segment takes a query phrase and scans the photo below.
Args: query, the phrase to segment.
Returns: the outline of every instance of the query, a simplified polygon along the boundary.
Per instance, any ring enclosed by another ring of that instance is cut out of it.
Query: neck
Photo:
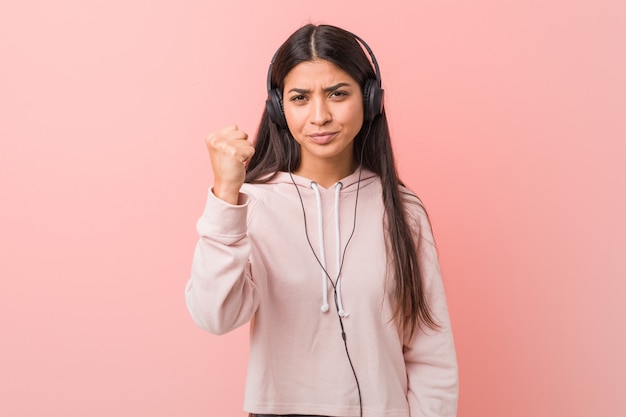
[[[352,160],[349,164],[344,164],[340,165],[330,162],[318,163],[314,165],[301,163],[299,167],[293,172],[298,175],[310,179],[325,188],[329,188],[342,179],[353,173],[357,167],[356,161]]]

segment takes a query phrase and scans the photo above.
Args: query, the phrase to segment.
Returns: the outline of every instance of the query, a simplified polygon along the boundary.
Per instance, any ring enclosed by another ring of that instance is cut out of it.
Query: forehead
[[[359,84],[350,75],[335,64],[326,60],[317,59],[310,61],[305,61],[298,64],[286,75],[284,82],[284,86],[299,87],[322,85],[328,85],[340,82],[348,83],[356,85]]]

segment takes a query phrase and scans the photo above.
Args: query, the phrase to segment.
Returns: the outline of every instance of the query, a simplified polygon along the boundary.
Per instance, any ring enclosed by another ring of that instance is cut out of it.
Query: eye
[[[301,102],[307,99],[306,98],[304,95],[303,95],[297,95],[290,98],[290,101],[295,102]]]
[[[330,98],[341,99],[345,97],[348,96],[348,93],[344,91],[335,91],[330,94]]]

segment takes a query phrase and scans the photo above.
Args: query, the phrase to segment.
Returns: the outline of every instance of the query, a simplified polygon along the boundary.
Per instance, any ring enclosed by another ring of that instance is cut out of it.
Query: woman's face
[[[359,84],[347,73],[331,62],[324,60],[305,61],[295,66],[285,77],[283,95],[283,107],[288,127],[294,138],[301,146],[301,164],[297,171],[305,175],[312,170],[336,168],[350,174],[354,168],[353,142],[363,123],[363,97]]]

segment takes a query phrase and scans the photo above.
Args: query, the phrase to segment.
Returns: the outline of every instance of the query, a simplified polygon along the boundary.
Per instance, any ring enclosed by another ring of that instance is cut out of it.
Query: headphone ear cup
[[[375,79],[368,79],[365,84],[363,93],[364,97],[364,116],[365,120],[372,120],[378,115],[382,114],[383,108],[383,102],[384,90],[380,87]]]
[[[266,109],[269,116],[272,121],[281,127],[286,129],[287,125],[283,110],[283,103],[282,96],[278,89],[273,88],[269,91],[268,98],[266,101]]]

